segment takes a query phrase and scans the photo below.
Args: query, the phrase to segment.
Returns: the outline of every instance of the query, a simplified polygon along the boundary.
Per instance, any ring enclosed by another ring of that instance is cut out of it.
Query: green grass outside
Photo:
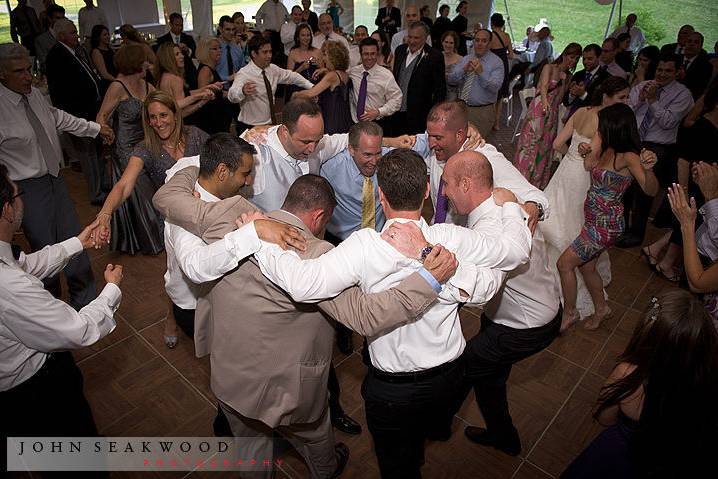
[[[522,40],[526,26],[537,24],[540,18],[546,18],[553,29],[555,49],[560,51],[570,42],[575,41],[583,45],[593,42],[601,43],[611,6],[602,6],[591,0],[508,0],[515,40]],[[644,31],[650,41],[658,45],[674,41],[678,28],[685,23],[690,23],[705,35],[705,49],[710,52],[718,38],[718,2],[699,0],[683,0],[679,5],[675,1],[659,0],[624,0],[623,16],[634,11],[639,14],[638,24]],[[216,23],[221,15],[230,15],[238,10],[242,11],[249,21],[264,0],[239,1],[235,0],[214,0],[213,18]],[[0,42],[11,41],[9,29],[9,15],[0,12]],[[365,11],[371,0],[355,0],[355,9]],[[505,13],[503,1],[497,0],[495,8],[497,12]],[[77,7],[68,7],[67,15],[76,18]],[[659,39],[661,32],[664,36]]]

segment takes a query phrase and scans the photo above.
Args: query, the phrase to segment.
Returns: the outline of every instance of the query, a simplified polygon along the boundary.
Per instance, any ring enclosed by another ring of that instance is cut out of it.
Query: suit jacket
[[[185,81],[191,90],[198,88],[197,80],[198,72],[192,58],[195,58],[196,52],[196,44],[194,38],[190,35],[183,32],[180,35],[180,41],[189,47],[191,51],[191,55],[183,54],[184,58],[184,65]],[[157,38],[156,48],[157,47],[164,43],[175,43],[170,32]]]
[[[567,107],[574,111],[581,107],[590,105],[592,97],[597,88],[603,81],[611,76],[605,68],[599,68],[595,75],[594,74],[586,88],[587,95],[585,99],[577,97],[572,100],[569,97],[569,91],[567,90],[564,97],[563,104]],[[571,79],[571,81],[578,83],[583,83],[587,73],[585,69],[575,73]]]
[[[668,54],[672,54],[676,53],[676,49],[678,46],[678,42],[673,42],[675,43],[671,43],[663,45],[660,50],[660,54],[663,55]]]
[[[102,99],[100,91],[100,80],[88,64],[89,71],[83,66],[81,61],[77,56],[72,54],[64,44],[58,42],[51,48],[46,61],[46,72],[49,92],[53,106],[69,113],[77,117],[91,121],[95,120]]]
[[[713,67],[709,60],[706,52],[702,50],[691,63],[685,72],[685,76],[679,81],[690,90],[694,100],[697,100],[704,93],[713,73]]]
[[[350,288],[334,299],[315,304],[296,303],[285,293],[264,277],[253,259],[248,259],[213,285],[205,297],[211,305],[207,321],[206,302],[198,302],[195,320],[196,341],[199,322],[207,330],[201,336],[210,341],[212,388],[217,397],[242,415],[260,420],[271,427],[317,421],[327,408],[327,383],[334,339],[334,326],[325,313],[364,335],[373,335],[417,318],[433,303],[437,295],[424,279],[416,272],[394,289],[374,294],[366,294],[356,287]],[[242,197],[235,197],[215,203],[205,203],[191,196],[198,169],[192,167],[180,171],[155,194],[154,204],[172,222],[202,237],[208,243],[222,239],[226,233],[234,229],[234,220],[251,206]],[[332,248],[330,244],[314,237],[297,218],[283,211],[269,213],[270,218],[296,226],[307,240],[307,251],[298,254],[303,258],[315,258]]]
[[[36,57],[39,61],[42,67],[45,67],[46,63],[46,59],[49,52],[53,46],[57,43],[57,39],[56,39],[49,30],[40,34],[35,38],[34,42]]]
[[[426,44],[420,59],[413,72],[408,87],[408,91],[402,93],[408,98],[406,116],[408,127],[407,131],[411,134],[420,133],[426,130],[426,118],[433,105],[444,100],[446,96],[446,88],[445,67],[443,54],[437,49],[433,48]],[[408,45],[404,44],[396,47],[393,71],[396,82],[400,84],[399,77],[400,65],[405,63],[408,52]]]
[[[379,9],[375,22],[381,31],[382,29],[391,36],[399,30],[401,26],[401,14],[399,8],[395,7],[391,7],[390,11],[387,15],[387,7],[383,7]],[[384,29],[382,20],[388,16],[394,21],[394,25],[388,26]]]

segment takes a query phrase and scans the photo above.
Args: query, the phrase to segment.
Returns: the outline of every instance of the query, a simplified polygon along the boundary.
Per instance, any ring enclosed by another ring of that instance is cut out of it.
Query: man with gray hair
[[[398,112],[394,114],[392,134],[395,136],[403,134],[416,134],[424,131],[426,127],[426,116],[433,105],[444,100],[446,95],[446,86],[444,56],[441,52],[427,44],[429,29],[423,22],[415,22],[409,25],[406,36],[407,43],[396,48],[393,70],[394,76],[403,94],[402,103]]]
[[[391,49],[392,53],[396,53],[397,47],[405,43],[406,43],[406,36],[412,24],[420,21],[419,11],[416,5],[410,5],[405,8],[405,14],[404,23],[406,28],[394,34],[391,38]],[[427,39],[429,46],[432,46],[431,38]]]
[[[24,193],[25,214],[23,220],[23,230],[34,252],[48,245],[60,242],[80,233],[80,224],[63,178],[59,176],[60,162],[62,155],[58,133],[63,131],[78,136],[95,137],[99,134],[109,144],[115,136],[110,128],[72,115],[49,105],[40,91],[32,88],[31,63],[27,49],[17,44],[0,44],[0,116],[3,120],[0,124],[0,163],[7,166],[10,179],[16,183]],[[95,285],[87,254],[83,253],[70,261],[65,271],[70,293],[70,304],[77,309],[85,306],[96,297]],[[58,277],[44,281],[49,290],[59,297],[60,287]]]
[[[66,18],[55,21],[54,31],[58,41],[51,49],[46,59],[46,72],[50,97],[54,106],[79,118],[92,121],[96,118],[102,101],[100,89],[100,79],[89,64],[77,53],[79,42],[78,33],[74,23]],[[72,154],[80,163],[87,182],[89,199],[93,205],[101,205],[107,195],[102,191],[102,181],[105,170],[104,160],[101,154],[101,143],[92,138],[70,136],[73,147]]]

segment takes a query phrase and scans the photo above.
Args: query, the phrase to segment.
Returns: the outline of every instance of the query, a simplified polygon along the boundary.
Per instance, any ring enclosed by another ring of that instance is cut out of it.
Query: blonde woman
[[[347,49],[343,44],[333,41],[325,41],[322,47],[321,52],[325,68],[318,70],[315,76],[322,76],[321,81],[311,89],[294,92],[294,98],[308,98],[317,97],[324,121],[324,130],[326,134],[347,133],[353,123],[350,115],[349,104],[349,97],[350,91],[348,70],[349,66],[349,54]]]
[[[184,79],[184,57],[179,46],[170,42],[161,44],[158,50],[153,76],[159,89],[172,95],[180,108],[184,117],[191,115],[214,97],[213,89],[218,91],[221,87],[221,83],[210,84],[203,88],[190,91]]]
[[[210,135],[219,132],[228,132],[234,115],[234,108],[227,98],[227,91],[215,91],[215,97],[206,104],[197,115],[196,126]],[[198,86],[202,88],[214,84],[221,84],[222,80],[216,69],[221,57],[221,47],[218,37],[207,37],[202,40],[197,49],[196,56],[200,63],[198,69]]]

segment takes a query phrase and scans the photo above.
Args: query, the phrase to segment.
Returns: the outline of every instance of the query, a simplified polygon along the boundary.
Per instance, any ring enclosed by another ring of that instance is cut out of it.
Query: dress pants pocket
[[[321,416],[327,405],[327,390],[329,369],[327,361],[307,361],[298,364],[299,372],[299,400],[297,406],[296,418],[301,422],[309,423],[318,420]]]

